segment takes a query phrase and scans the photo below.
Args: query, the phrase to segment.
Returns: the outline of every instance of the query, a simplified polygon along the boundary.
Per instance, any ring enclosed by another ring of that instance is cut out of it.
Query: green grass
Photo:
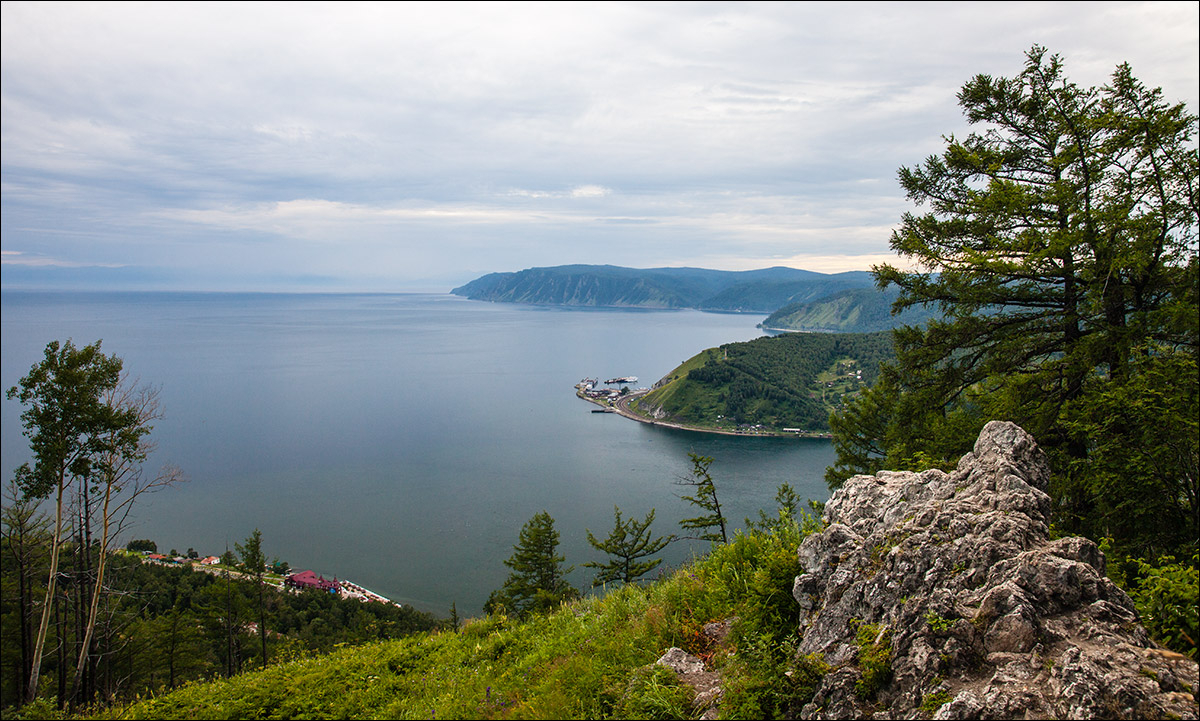
[[[687,372],[704,366],[710,362],[720,362],[722,354],[719,348],[710,348],[687,360],[671,372],[669,382],[632,403],[634,409],[648,415],[648,409],[657,407],[670,408],[691,408],[698,409],[698,414],[704,414],[712,421],[712,425],[717,425],[715,417],[721,404],[716,391],[687,381]]]
[[[522,623],[499,615],[470,620],[458,632],[444,631],[339,650],[227,679],[195,684],[101,714],[106,718],[549,718],[688,717],[691,689],[676,685],[670,676],[646,667],[673,645],[703,657],[723,674],[726,686],[725,717],[770,718],[791,714],[812,694],[826,669],[818,660],[806,658],[792,677],[797,607],[790,597],[791,582],[799,571],[795,550],[803,532],[792,522],[767,533],[738,534],[728,545],[715,547],[709,555],[651,585],[614,588],[602,597],[588,597]],[[702,631],[705,623],[738,617],[726,646],[715,647]]]

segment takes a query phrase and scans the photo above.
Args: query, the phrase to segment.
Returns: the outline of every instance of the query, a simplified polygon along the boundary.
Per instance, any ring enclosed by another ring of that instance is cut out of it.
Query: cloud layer
[[[60,4],[14,2],[2,9],[2,236],[4,285],[55,284],[54,268],[73,268],[68,284],[131,282],[159,287],[223,288],[445,289],[485,272],[564,263],[610,262],[639,266],[685,265],[739,269],[785,264],[819,270],[866,268],[888,255],[888,234],[908,207],[894,180],[896,170],[939,150],[942,135],[965,130],[954,92],[973,74],[1014,75],[1034,42],[1063,55],[1072,80],[1100,85],[1118,62],[1130,61],[1137,77],[1196,108],[1199,23],[1194,3],[1047,3],[351,4]]]

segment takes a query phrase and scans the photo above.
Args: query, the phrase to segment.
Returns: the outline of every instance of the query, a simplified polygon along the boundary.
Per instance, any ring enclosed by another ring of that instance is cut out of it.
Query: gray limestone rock
[[[1105,559],[1093,542],[1079,537],[1049,541],[1048,464],[1031,436],[1013,423],[991,422],[983,429],[972,452],[963,457],[955,471],[887,472],[849,479],[825,506],[826,529],[805,539],[797,554],[803,571],[792,590],[802,611],[799,655],[820,654],[833,668],[800,716],[815,719],[888,717],[893,718],[1196,718],[1200,673],[1195,662],[1151,643],[1128,596],[1105,576]],[[890,639],[890,678],[872,692],[863,679],[860,631],[865,625]]]
[[[693,710],[697,712],[701,719],[713,719],[717,718],[719,704],[723,694],[720,675],[716,672],[707,669],[703,660],[676,647],[671,647],[655,662],[674,671],[681,682],[693,688],[695,694],[692,704]],[[708,624],[713,627],[713,633],[720,633],[719,624]]]

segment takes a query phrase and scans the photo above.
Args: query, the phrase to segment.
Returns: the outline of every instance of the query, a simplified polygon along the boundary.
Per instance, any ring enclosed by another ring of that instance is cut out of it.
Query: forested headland
[[[882,363],[894,357],[889,332],[866,334],[798,333],[727,344],[701,352],[665,376],[648,394],[631,402],[631,409],[650,417],[681,423],[690,427],[722,429],[757,426],[773,431],[794,427],[812,433],[829,432],[829,416],[854,394],[874,383]]]
[[[870,273],[862,271],[828,274],[792,268],[778,267],[747,271],[723,271],[695,268],[669,268],[637,269],[606,265],[571,265],[542,268],[531,268],[516,272],[489,274],[452,290],[454,294],[477,300],[588,307],[634,307],[668,309],[688,308],[713,311],[769,313],[787,304],[814,300],[848,288],[872,288]]]

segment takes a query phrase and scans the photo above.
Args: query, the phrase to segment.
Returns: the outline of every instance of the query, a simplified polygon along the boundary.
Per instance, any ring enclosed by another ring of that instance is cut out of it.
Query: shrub
[[[859,627],[856,635],[855,644],[859,647],[858,661],[861,677],[856,683],[856,695],[863,700],[871,699],[890,679],[892,674],[891,661],[892,650],[890,629],[881,629],[877,625],[864,624]]]
[[[1197,606],[1200,588],[1200,554],[1193,554],[1191,563],[1177,563],[1174,556],[1161,556],[1156,565],[1135,557],[1120,557],[1112,553],[1112,538],[1102,538],[1099,549],[1109,558],[1109,576],[1129,594],[1136,607],[1142,622],[1151,636],[1165,647],[1186,655],[1193,659],[1197,659],[1197,643],[1200,639],[1200,611]]]
[[[1141,559],[1131,559],[1137,566],[1136,586],[1128,590],[1145,627],[1152,637],[1168,648],[1186,655],[1193,659],[1197,659],[1197,640],[1200,636],[1200,613],[1197,606],[1198,590],[1200,586],[1200,573],[1197,569],[1197,558],[1193,557],[1193,564],[1177,564],[1173,555],[1159,558],[1157,567]]]
[[[932,717],[940,707],[952,699],[951,694],[945,689],[940,689],[924,696],[920,708],[923,714],[927,717]]]

